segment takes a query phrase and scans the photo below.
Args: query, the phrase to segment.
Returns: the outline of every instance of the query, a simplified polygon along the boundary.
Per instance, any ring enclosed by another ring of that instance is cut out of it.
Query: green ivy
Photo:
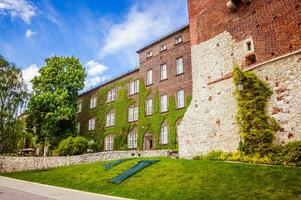
[[[266,82],[261,81],[253,72],[249,71],[241,71],[238,66],[234,68],[233,79],[236,87],[239,82],[243,84],[243,90],[239,91],[237,87],[235,92],[238,106],[237,116],[236,117],[237,121],[240,126],[240,134],[242,138],[240,145],[240,151],[241,151],[247,154],[253,154],[258,153],[262,155],[266,154],[273,145],[274,136],[275,132],[279,129],[279,126],[275,119],[272,118],[267,115],[266,107],[269,99],[272,94],[272,91]]]
[[[149,116],[146,116],[145,104],[147,99],[150,95],[151,91],[145,87],[143,79],[140,82],[138,101],[140,102],[135,102],[132,98],[128,97],[128,89],[125,85],[132,79],[128,79],[107,86],[98,90],[97,95],[97,107],[93,109],[89,109],[90,99],[92,95],[89,93],[84,96],[82,102],[82,112],[78,114],[77,121],[81,122],[81,129],[80,134],[89,139],[97,140],[95,141],[100,143],[100,150],[103,150],[105,136],[109,134],[114,134],[114,149],[119,150],[123,150],[127,149],[127,136],[136,126],[138,129],[138,149],[143,149],[143,138],[145,133],[150,133],[154,134],[155,142],[155,149],[177,149],[176,138],[176,122],[183,117],[187,107],[180,109],[176,109],[175,100],[173,96],[169,96],[169,111],[165,113],[160,113],[160,107],[159,92],[154,90],[153,101],[153,115]],[[139,111],[138,122],[130,123],[128,121],[128,107],[137,103],[139,103],[138,107]],[[169,145],[160,145],[160,138],[161,126],[164,121],[168,124],[169,136]],[[106,128],[106,114],[113,109],[115,110],[115,125],[112,127]],[[107,104],[107,92],[114,88],[118,88],[117,93],[116,101]],[[88,131],[88,119],[96,116],[96,125],[94,131]],[[191,100],[191,95],[186,98],[186,105],[188,106]]]

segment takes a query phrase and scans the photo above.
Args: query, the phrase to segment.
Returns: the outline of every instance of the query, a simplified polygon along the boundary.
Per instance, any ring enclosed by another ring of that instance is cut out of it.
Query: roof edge
[[[113,77],[110,79],[92,88],[84,90],[78,94],[77,98],[82,96],[92,91],[93,90],[95,90],[105,86],[106,85],[107,85],[117,80],[133,73],[137,71],[139,71],[139,67],[137,67],[135,68],[130,70]]]
[[[147,43],[138,50],[135,52],[139,54],[140,52],[153,45],[162,41],[171,35],[172,35],[189,27],[189,23],[188,23],[183,25],[179,27],[178,27],[175,29],[160,37],[159,38],[152,41],[148,43]]]

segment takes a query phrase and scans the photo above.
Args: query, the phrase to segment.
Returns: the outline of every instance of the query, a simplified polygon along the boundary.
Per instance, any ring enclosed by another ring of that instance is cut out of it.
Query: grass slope
[[[161,162],[157,163],[152,166],[147,168],[118,185],[108,183],[108,180],[134,165],[139,159],[132,160],[121,164],[107,171],[104,170],[102,164],[106,162],[71,166],[39,171],[21,172],[2,174],[5,176],[36,182],[86,191],[124,197],[139,199],[177,199],[181,200],[186,199],[202,199],[211,200],[221,199],[225,200],[230,199],[246,199],[250,200],[269,199],[290,199],[294,200],[301,199],[301,168],[291,168],[280,166],[263,166],[244,164],[240,164],[203,160],[177,160],[166,158],[160,158]]]

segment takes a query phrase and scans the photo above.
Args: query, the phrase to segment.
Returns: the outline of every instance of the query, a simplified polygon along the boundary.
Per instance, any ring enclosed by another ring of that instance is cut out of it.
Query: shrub
[[[89,147],[88,148],[94,152],[98,152],[100,149],[100,144],[97,142],[91,141],[93,142],[89,142]]]
[[[86,139],[82,137],[77,137],[73,139],[73,144],[72,155],[78,155],[82,154],[86,152],[88,148],[88,143],[87,139]]]
[[[78,155],[83,153],[87,151],[88,146],[88,142],[85,138],[81,137],[72,138],[74,137],[68,137],[68,138],[62,141],[61,142],[56,150],[58,154],[62,156],[70,155]]]
[[[296,165],[300,166],[301,164],[301,141],[294,141],[296,142],[291,142],[287,144],[282,146],[278,145],[276,145],[271,149],[271,153],[269,155],[274,162],[278,164],[292,165]]]
[[[193,157],[194,160],[220,160],[220,157],[223,152],[219,151],[211,151],[204,155],[198,156]]]
[[[258,153],[250,155],[245,154],[245,153],[240,152],[236,152],[234,153],[222,153],[220,157],[221,160],[235,161],[244,162],[252,163],[267,164],[272,164],[272,159],[267,156],[262,156]]]

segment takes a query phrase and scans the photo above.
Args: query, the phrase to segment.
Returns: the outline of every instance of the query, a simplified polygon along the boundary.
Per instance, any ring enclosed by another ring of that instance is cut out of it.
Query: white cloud
[[[35,15],[37,10],[35,6],[34,6],[26,0],[0,0],[0,16],[1,14],[5,15],[8,14],[12,16],[13,17],[20,17],[24,22],[28,24],[31,22],[31,18]]]
[[[108,67],[99,63],[94,60],[90,60],[85,64],[87,75],[85,82],[85,89],[88,89],[93,87],[107,80],[109,78],[103,74],[107,71]]]
[[[31,38],[32,36],[36,34],[36,32],[34,32],[30,29],[26,29],[28,30],[26,31],[25,35],[27,38]]]
[[[108,67],[101,64],[93,60],[91,60],[87,62],[85,66],[87,67],[87,71],[88,75],[92,76],[99,75],[100,75],[105,72],[108,68]]]
[[[22,74],[24,81],[27,86],[28,89],[31,93],[32,89],[32,85],[31,81],[34,77],[39,75],[39,69],[36,64],[31,64],[31,65],[24,69],[22,69]]]
[[[126,15],[124,20],[120,23],[109,26],[108,30],[105,34],[104,45],[100,52],[100,56],[104,56],[108,54],[114,54],[123,50],[127,49],[132,52],[136,50],[144,44],[165,34],[175,28],[187,22],[187,15],[179,15],[179,13],[183,14],[183,10],[180,10],[184,8],[183,1],[175,0],[173,1],[155,1],[146,3],[146,5],[136,5],[131,8],[129,13]]]

